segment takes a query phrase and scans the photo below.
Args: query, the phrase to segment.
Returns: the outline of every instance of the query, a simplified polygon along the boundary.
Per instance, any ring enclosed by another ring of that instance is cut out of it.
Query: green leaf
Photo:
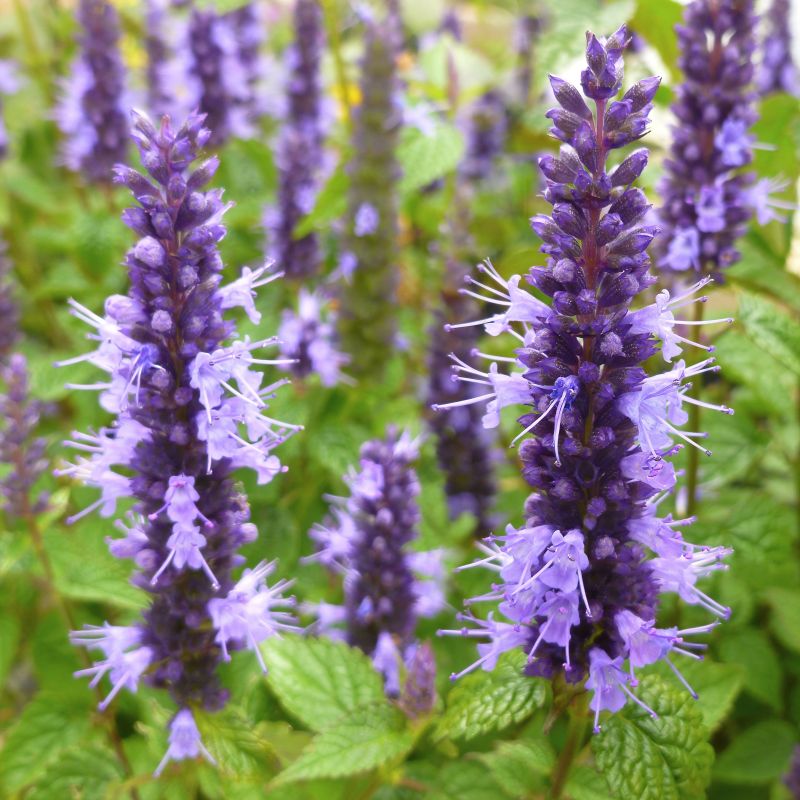
[[[300,780],[341,777],[366,772],[403,757],[413,748],[415,736],[408,728],[404,714],[384,703],[380,705],[364,707],[340,720],[329,729],[319,734],[297,760],[281,773],[275,781],[278,785]]]
[[[457,167],[464,152],[465,145],[462,133],[452,125],[439,123],[433,132],[428,135],[415,128],[404,129],[398,149],[398,159],[402,168],[402,176],[399,188],[401,195],[407,195],[446,175]]]
[[[78,743],[89,731],[89,709],[85,698],[71,693],[40,692],[25,708],[6,738],[4,747],[0,753],[0,786],[11,794],[36,781],[45,771],[65,750]]]
[[[542,679],[529,677],[522,674],[526,655],[519,650],[502,655],[492,672],[479,671],[465,677],[452,689],[447,698],[447,708],[437,723],[434,735],[437,739],[450,738],[470,739],[487,732],[499,730],[528,717],[548,701],[548,683]]]
[[[794,652],[800,652],[800,592],[775,586],[764,593],[765,598],[772,608],[772,614],[770,620],[770,626],[774,634],[783,645]]]
[[[565,795],[572,800],[611,800],[606,783],[602,776],[592,768],[578,765],[571,770],[565,786]]]
[[[745,785],[756,785],[766,783],[780,776],[786,771],[797,740],[797,734],[794,728],[786,722],[773,719],[761,722],[744,731],[734,738],[730,746],[720,754],[714,768],[714,778],[724,782]]]
[[[61,754],[57,761],[51,764],[30,794],[26,796],[27,800],[63,800],[67,798],[80,798],[80,800],[101,800],[111,796],[121,798],[129,796],[117,787],[112,795],[109,788],[123,777],[119,763],[115,754],[109,747],[94,746],[75,748]]]
[[[314,731],[322,731],[362,706],[385,702],[382,679],[373,667],[371,661],[362,652],[343,643],[326,639],[310,639],[288,636],[280,639],[272,637],[262,645],[262,651],[269,670],[267,677],[268,684],[286,710]]]
[[[682,20],[682,5],[674,0],[660,0],[657,4],[650,0],[638,0],[636,10],[630,22],[632,28],[638,32],[646,32],[646,38],[647,44],[653,46],[658,52],[667,67],[673,75],[677,74],[678,45],[673,26]]]
[[[782,706],[782,669],[779,658],[774,647],[765,633],[760,630],[746,629],[738,632],[728,632],[720,643],[720,655],[724,661],[741,665],[745,672],[744,691],[768,705],[776,711],[780,711]]]
[[[347,207],[347,193],[349,185],[349,178],[343,166],[340,165],[330,176],[317,195],[314,207],[309,214],[298,223],[294,231],[294,238],[298,239],[316,230],[320,230],[345,214]]]
[[[432,780],[428,782],[428,789],[424,796],[430,800],[501,800],[505,797],[514,797],[503,790],[490,770],[478,761],[461,760],[456,762],[450,762],[436,772]]]
[[[707,741],[708,733],[690,695],[681,687],[673,687],[652,674],[643,679],[637,691],[639,698],[658,714],[658,719],[653,719],[640,707],[631,703],[621,712],[611,715],[604,725],[601,733],[593,738],[592,745],[598,765],[613,794],[625,799],[650,800],[679,800],[702,797],[710,778],[713,750]]]
[[[777,305],[752,294],[742,294],[739,306],[739,318],[754,342],[796,375],[800,377],[800,325]]]
[[[44,535],[45,549],[50,557],[55,575],[56,588],[65,596],[76,599],[107,603],[117,606],[138,609],[147,604],[146,594],[130,584],[130,565],[112,556],[105,545],[104,537],[113,534],[114,530],[110,521],[98,518],[86,519],[66,530],[61,526],[52,526]]]
[[[718,727],[728,714],[735,700],[742,688],[745,674],[744,668],[738,664],[714,663],[706,660],[700,661],[681,659],[678,666],[682,674],[699,696],[694,706],[702,713],[704,723],[711,733]],[[664,662],[659,662],[660,673],[668,683],[676,678]]]
[[[479,758],[488,768],[497,784],[507,793],[512,796],[523,796],[537,785],[542,783],[542,777],[549,775],[555,762],[556,754],[548,740],[543,737],[538,739],[500,742],[491,753],[480,754]]]
[[[224,711],[212,714],[204,713],[196,713],[196,718],[204,743],[215,758],[223,774],[235,777],[239,781],[249,778],[262,779],[272,777],[278,768],[278,758],[274,749],[262,731],[260,726],[254,726],[238,708],[228,706]]]
[[[3,608],[0,617],[0,688],[4,685],[7,676],[12,663],[16,655],[20,637],[21,627],[19,618],[12,615],[9,608]]]

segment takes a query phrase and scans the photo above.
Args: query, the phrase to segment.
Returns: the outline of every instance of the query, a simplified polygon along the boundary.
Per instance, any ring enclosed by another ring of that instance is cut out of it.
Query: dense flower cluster
[[[49,462],[46,456],[47,440],[36,435],[40,419],[47,411],[46,406],[31,396],[28,383],[28,369],[25,357],[15,352],[0,368],[0,380],[4,390],[0,397],[0,463],[11,466],[0,482],[0,506],[7,519],[27,519],[45,509],[47,505],[48,495],[42,492],[35,501],[31,499],[31,490],[47,468]]]
[[[790,0],[772,0],[770,7],[763,19],[766,28],[761,46],[761,61],[757,75],[757,88],[762,95],[778,92],[784,92],[794,95],[800,94],[797,70],[792,57],[791,6]]]
[[[310,532],[320,550],[312,557],[343,576],[345,602],[343,606],[321,604],[315,608],[321,630],[332,635],[345,635],[348,642],[371,656],[376,667],[384,676],[387,694],[396,695],[400,692],[401,665],[412,661],[417,647],[414,634],[418,617],[432,617],[444,607],[442,550],[410,551],[406,547],[416,538],[419,513],[416,499],[420,489],[412,464],[418,456],[418,443],[406,432],[400,434],[390,429],[385,439],[366,442],[361,448],[359,470],[352,470],[345,478],[350,490],[349,498],[334,498],[330,519]]]
[[[14,93],[20,88],[20,80],[17,74],[17,67],[15,62],[7,59],[0,59],[0,159],[4,158],[7,154],[8,148],[8,135],[3,114],[3,96]]]
[[[470,106],[466,123],[466,151],[459,168],[460,177],[464,180],[477,180],[486,179],[494,170],[495,159],[502,151],[505,145],[507,133],[506,104],[502,94],[496,90],[490,90],[482,95]]]
[[[637,82],[618,100],[627,34],[624,26],[605,41],[587,33],[587,67],[581,74],[582,91],[554,76],[550,81],[559,107],[548,112],[553,135],[563,143],[559,155],[539,159],[553,213],[530,220],[548,258],[546,266],[532,268],[525,279],[552,300],[545,304],[521,286],[522,276],[505,279],[489,265],[484,266],[483,298],[500,310],[480,322],[489,336],[511,333],[518,341],[515,359],[486,356],[491,363],[486,372],[457,361],[455,367],[462,379],[485,387],[473,402],[488,402],[483,424],[496,426],[504,406],[527,405],[516,440],[536,431],[520,447],[523,475],[534,491],[526,503],[526,524],[489,537],[481,547],[485,557],[467,567],[480,565],[498,573],[491,590],[467,603],[496,602],[503,619],[464,614],[465,628],[444,633],[480,639],[478,661],[463,671],[493,668],[501,652],[520,647],[528,654],[527,674],[549,676],[561,671],[571,683],[588,676],[597,731],[601,710],[618,710],[629,698],[642,705],[632,691],[636,669],[663,659],[685,684],[671,657],[676,654],[694,657],[704,645],[686,641],[689,636],[709,631],[718,623],[682,630],[655,627],[659,592],[672,592],[724,619],[730,612],[696,586],[699,579],[722,567],[727,548],[698,546],[683,539],[681,528],[692,522],[659,514],[659,501],[675,487],[676,473],[668,458],[682,444],[700,448],[701,433],[680,431],[688,416],[690,378],[717,369],[710,357],[690,367],[677,358],[688,341],[675,333],[675,310],[705,299],[693,297],[706,281],[673,298],[663,291],[653,304],[633,312],[632,299],[653,283],[647,249],[658,230],[643,221],[650,207],[643,193],[632,185],[647,164],[647,151],[636,149],[611,170],[607,165],[610,152],[638,140],[646,131],[651,102],[660,81],[653,77]],[[657,352],[657,339],[668,370],[649,378],[640,364]],[[512,369],[507,375],[498,366],[510,362]]]
[[[753,173],[742,169],[751,164],[754,139],[750,129],[756,118],[753,102],[756,94],[751,87],[754,75],[755,19],[752,0],[696,0],[685,7],[683,25],[677,27],[680,50],[679,64],[685,75],[672,108],[677,119],[669,158],[665,161],[664,204],[658,215],[664,230],[659,240],[659,268],[720,278],[723,271],[739,259],[736,243],[754,213],[762,224],[779,215],[772,209],[783,207],[783,203],[771,199],[770,194],[785,187],[781,182],[767,179],[754,183]]]
[[[242,62],[237,36],[231,24],[231,20],[211,10],[195,10],[191,13],[186,42],[189,52],[189,71],[186,79],[195,84],[193,92],[196,108],[207,116],[209,128],[212,132],[210,146],[219,146],[233,136],[246,137],[253,133],[253,122],[248,104],[251,88],[246,69]]]
[[[324,42],[322,11],[316,0],[295,0],[293,14],[294,41],[286,53],[286,84],[287,104],[284,124],[278,145],[277,160],[279,173],[278,206],[270,210],[267,219],[271,254],[290,277],[303,278],[319,271],[321,257],[317,235],[312,232],[295,239],[294,232],[299,221],[313,209],[319,187],[324,158],[320,66]]]
[[[188,102],[188,96],[180,100],[179,93],[183,80],[180,63],[176,53],[172,36],[173,28],[169,14],[167,0],[147,0],[145,6],[144,24],[145,28],[145,46],[147,57],[146,72],[147,108],[156,119],[165,114],[174,115]]]
[[[446,319],[467,319],[475,307],[475,302],[461,289],[466,274],[460,263],[450,258],[447,263],[442,299],[443,309],[435,315],[428,361],[428,377],[427,402],[435,411],[446,406],[447,412],[432,414],[428,422],[435,436],[438,464],[445,477],[445,489],[450,517],[454,519],[466,511],[476,517],[476,531],[481,534],[491,527],[490,509],[495,492],[490,435],[481,423],[482,414],[478,405],[472,402],[480,387],[474,384],[456,380],[452,370],[453,357],[466,364],[476,357],[480,331],[473,326],[445,325]]]
[[[99,390],[102,407],[115,415],[114,423],[94,433],[75,433],[70,444],[80,455],[61,472],[100,490],[100,498],[71,518],[75,520],[98,508],[105,518],[115,514],[118,501],[133,498],[135,507],[115,523],[123,536],[107,540],[113,556],[132,559],[138,568],[133,582],[153,596],[141,622],[124,628],[106,625],[72,633],[74,643],[102,651],[102,658],[80,674],[91,675],[93,686],[109,673],[112,687],[103,707],[123,688],[135,691],[140,680],[168,689],[179,709],[170,726],[169,759],[187,758],[201,751],[192,709],[218,710],[227,700],[215,670],[231,649],[252,648],[260,662],[259,641],[292,626],[283,582],[265,584],[275,565],[261,564],[234,580],[231,571],[244,562],[237,549],[257,536],[245,497],[234,485],[231,472],[238,467],[252,468],[264,484],[284,469],[272,451],[297,429],[264,414],[269,400],[284,381],[266,385],[254,366],[281,362],[257,357],[257,351],[275,344],[276,339],[236,339],[236,326],[223,312],[238,305],[254,316],[254,288],[266,282],[263,269],[246,272],[230,285],[220,285],[223,264],[216,246],[225,234],[222,218],[228,207],[220,190],[203,190],[219,164],[213,157],[190,169],[210,137],[202,115],[192,115],[177,132],[165,117],[157,130],[147,118],[135,113],[132,131],[148,176],[118,164],[115,180],[127,186],[140,204],[125,211],[123,220],[140,237],[125,259],[132,287],[129,295],[109,297],[103,317],[71,300],[73,314],[90,326],[97,350],[64,363],[87,361],[108,374],[106,381],[71,388]]]
[[[396,186],[399,170],[395,154],[402,111],[397,101],[395,53],[391,44],[390,21],[369,21],[366,32],[366,48],[361,67],[361,104],[355,112],[354,157],[349,167],[350,185],[348,204],[349,227],[344,261],[349,263],[344,271],[350,279],[342,295],[340,326],[344,350],[352,355],[352,370],[356,377],[381,375],[387,359],[387,349],[392,347],[396,333],[394,308],[397,283],[397,229]]]
[[[349,361],[349,357],[338,350],[335,320],[332,314],[325,312],[326,299],[319,293],[300,288],[297,312],[284,309],[278,335],[282,355],[291,363],[284,367],[298,377],[304,378],[313,373],[318,374],[323,386],[333,386],[346,379],[341,370]]]
[[[67,79],[63,82],[61,96],[53,114],[63,135],[62,160],[68,168],[83,175],[91,181],[111,182],[113,165],[124,160],[128,146],[128,99],[125,82],[126,76],[119,49],[120,28],[117,10],[106,0],[79,0],[77,15],[81,28],[79,42],[80,52]]]

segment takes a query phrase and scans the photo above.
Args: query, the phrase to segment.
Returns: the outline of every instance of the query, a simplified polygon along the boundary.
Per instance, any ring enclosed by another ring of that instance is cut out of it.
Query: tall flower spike
[[[21,86],[21,82],[17,74],[17,64],[13,60],[5,59],[0,59],[0,159],[6,158],[9,144],[8,135],[3,114],[4,95],[15,94]]]
[[[467,110],[465,128],[467,145],[465,154],[459,168],[459,174],[462,180],[472,181],[488,178],[492,173],[496,157],[500,155],[505,145],[507,133],[506,104],[500,92],[496,90],[490,90],[479,97]]]
[[[464,278],[464,270],[456,260],[448,259],[445,268],[445,278],[442,296],[443,310],[437,312],[430,338],[427,399],[430,406],[449,409],[443,413],[434,413],[429,416],[429,425],[436,438],[437,461],[445,477],[445,489],[450,517],[454,519],[466,511],[476,517],[476,531],[481,533],[491,526],[490,511],[496,488],[493,473],[493,457],[491,436],[481,423],[483,412],[477,403],[463,403],[481,394],[480,385],[454,380],[451,359],[452,355],[465,363],[481,358],[477,346],[480,331],[477,327],[442,329],[446,314],[448,319],[463,319],[474,309],[475,303],[459,290]]]
[[[238,467],[250,467],[264,483],[282,470],[273,450],[298,428],[267,417],[268,401],[282,382],[263,387],[263,375],[252,367],[275,361],[254,355],[275,340],[236,340],[236,325],[224,312],[236,304],[251,305],[254,279],[244,292],[220,286],[223,264],[216,245],[224,236],[222,191],[204,189],[219,163],[215,157],[194,165],[210,137],[202,115],[193,115],[176,131],[166,116],[157,130],[145,116],[133,114],[133,133],[148,175],[118,164],[115,179],[129,188],[139,204],[123,213],[125,222],[140,237],[125,259],[131,285],[130,295],[109,297],[102,317],[73,302],[74,314],[90,325],[97,349],[84,358],[109,374],[109,380],[86,388],[114,395],[106,407],[117,415],[112,425],[92,434],[76,433],[68,444],[82,454],[62,472],[101,489],[101,498],[74,518],[99,505],[106,516],[114,514],[117,498],[130,497],[135,502],[127,525],[116,521],[125,537],[108,541],[113,555],[133,559],[138,568],[132,581],[153,596],[142,620],[126,629],[107,627],[73,633],[74,643],[102,650],[105,657],[86,672],[96,683],[109,673],[113,687],[105,703],[124,687],[134,691],[141,680],[167,689],[180,710],[170,725],[170,748],[164,762],[206,754],[190,710],[199,707],[212,711],[224,705],[227,695],[217,677],[217,666],[233,650],[250,647],[261,664],[258,642],[292,626],[283,592],[287,583],[265,584],[274,565],[260,565],[235,582],[231,572],[244,561],[236,550],[257,537],[245,495],[234,485],[232,473]]]
[[[124,161],[128,147],[128,101],[125,72],[119,49],[120,29],[117,11],[107,0],[79,0],[77,15],[81,28],[79,39],[79,54],[61,88],[61,95],[53,113],[63,136],[61,159],[71,171],[79,172],[92,182],[112,182],[112,167],[118,162]]]
[[[355,110],[354,155],[349,168],[351,180],[348,201],[349,232],[347,237],[348,257],[354,264],[349,284],[343,287],[339,326],[344,350],[352,355],[351,372],[358,378],[369,376],[375,380],[382,374],[396,334],[395,299],[397,284],[397,227],[396,186],[399,170],[395,154],[402,111],[397,101],[395,54],[390,20],[367,22],[365,51],[361,66],[361,105]]]
[[[350,490],[349,498],[334,498],[332,517],[325,526],[318,526],[310,533],[321,549],[313,557],[344,575],[345,606],[339,611],[327,604],[316,610],[320,628],[334,634],[337,625],[344,621],[347,640],[367,653],[384,676],[387,694],[398,695],[402,662],[413,656],[414,634],[418,616],[435,616],[444,606],[442,551],[408,552],[407,545],[417,537],[419,511],[416,499],[420,489],[412,464],[418,455],[418,441],[389,429],[385,439],[368,441],[361,448],[359,470],[351,470],[345,478]]]
[[[762,19],[763,37],[761,44],[761,61],[757,75],[757,87],[760,94],[765,95],[777,92],[784,92],[797,96],[800,92],[797,69],[792,56],[791,0],[772,0],[769,9]]]
[[[528,406],[519,420],[523,476],[534,491],[525,504],[525,526],[492,536],[479,546],[482,556],[471,565],[496,573],[490,591],[466,600],[471,609],[494,603],[503,620],[490,611],[484,620],[470,612],[462,629],[440,632],[478,639],[479,659],[454,678],[479,667],[493,669],[501,652],[521,648],[528,658],[525,674],[551,676],[560,671],[570,683],[588,678],[597,731],[602,711],[615,711],[631,700],[652,713],[634,694],[635,669],[663,659],[691,692],[671,655],[694,657],[702,644],[686,643],[685,636],[710,632],[716,623],[680,631],[654,628],[659,592],[672,592],[724,619],[729,611],[698,588],[698,580],[723,567],[729,549],[703,547],[685,541],[679,529],[694,521],[659,517],[658,502],[675,487],[676,473],[668,458],[685,444],[695,446],[702,433],[682,430],[687,417],[683,403],[693,404],[687,379],[718,368],[710,358],[688,367],[681,360],[663,374],[648,377],[641,365],[656,352],[659,339],[668,362],[688,343],[674,334],[672,311],[691,301],[703,281],[675,299],[660,294],[655,305],[634,312],[630,307],[637,295],[653,283],[647,249],[658,230],[644,222],[649,206],[642,192],[632,185],[647,163],[647,151],[635,150],[610,171],[609,152],[634,142],[645,133],[658,79],[647,78],[634,84],[620,97],[622,56],[629,39],[624,26],[606,40],[587,33],[587,67],[580,76],[583,92],[559,78],[550,79],[559,107],[548,112],[554,136],[563,143],[559,155],[540,159],[552,212],[530,220],[547,257],[545,266],[530,269],[526,281],[552,300],[548,307],[523,288],[520,276],[505,279],[488,265],[481,295],[497,303],[501,311],[480,321],[488,335],[515,334],[515,357],[493,357],[486,373],[455,360],[459,379],[487,387],[475,402],[488,402],[484,425],[495,426],[502,408],[512,405]]]
[[[295,238],[294,233],[298,222],[313,209],[320,182],[324,159],[323,143],[324,139],[320,69],[324,43],[324,32],[321,6],[315,0],[295,0],[293,11],[294,40],[286,52],[286,117],[281,130],[277,153],[279,182],[277,207],[268,209],[266,220],[270,252],[291,278],[307,278],[320,270],[321,257],[317,236],[314,232]]]
[[[754,137],[749,130],[757,117],[754,107],[755,94],[752,90],[755,22],[752,0],[696,0],[685,7],[683,24],[677,28],[680,51],[679,65],[685,75],[672,108],[676,118],[669,157],[666,161],[662,192],[664,204],[657,214],[664,229],[657,246],[658,264],[663,270],[721,277],[725,269],[740,259],[735,243],[744,232],[759,199],[766,208],[770,198],[753,195],[754,175],[747,168],[752,160]]]
[[[190,57],[189,79],[195,83],[195,107],[202,113],[206,114],[211,135],[210,146],[219,147],[232,136],[247,137],[253,133],[252,122],[241,111],[241,107],[248,99],[249,85],[240,58],[236,35],[229,20],[212,10],[196,10],[192,11],[187,34],[187,41]]]

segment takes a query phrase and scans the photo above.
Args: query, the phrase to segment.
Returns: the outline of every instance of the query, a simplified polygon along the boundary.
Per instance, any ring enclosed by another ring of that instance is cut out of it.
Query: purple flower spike
[[[361,449],[359,470],[352,469],[345,478],[350,490],[350,497],[335,499],[331,517],[324,526],[316,526],[310,534],[320,547],[318,553],[311,557],[344,575],[345,607],[338,613],[329,605],[316,609],[320,628],[345,622],[347,640],[367,653],[384,676],[387,693],[393,696],[399,694],[401,667],[414,653],[414,633],[418,617],[437,615],[444,607],[442,551],[408,552],[407,545],[417,537],[419,510],[416,501],[420,488],[412,463],[418,456],[418,442],[406,432],[399,434],[390,429],[385,439],[366,442]]]
[[[766,32],[761,45],[761,63],[757,75],[757,87],[761,96],[777,92],[784,92],[796,96],[800,93],[797,70],[792,58],[792,45],[791,4],[790,0],[772,0],[768,11],[763,18]]]
[[[166,116],[158,129],[147,118],[135,113],[132,128],[147,174],[118,164],[115,179],[129,188],[139,204],[125,212],[124,219],[139,237],[125,259],[131,285],[130,295],[109,297],[102,317],[72,300],[72,313],[89,325],[96,350],[64,363],[88,361],[108,375],[104,381],[72,388],[99,391],[103,407],[115,415],[114,421],[94,434],[75,433],[69,444],[79,456],[59,472],[99,489],[101,498],[72,517],[73,522],[98,507],[104,516],[114,515],[118,499],[131,498],[135,503],[125,522],[115,522],[124,537],[108,539],[112,554],[135,561],[134,583],[153,596],[141,622],[125,629],[106,627],[73,633],[73,643],[102,650],[105,657],[80,675],[92,676],[94,685],[108,673],[113,687],[105,705],[123,688],[135,691],[140,681],[167,689],[180,710],[171,724],[170,749],[156,773],[169,761],[204,754],[190,708],[219,709],[227,699],[215,670],[233,649],[251,648],[262,665],[258,643],[292,626],[288,611],[292,602],[282,596],[288,583],[265,584],[275,565],[260,565],[234,582],[232,570],[243,562],[237,548],[257,537],[246,498],[233,482],[233,471],[241,466],[253,469],[263,484],[284,470],[273,450],[300,428],[267,417],[268,402],[284,381],[267,384],[257,366],[283,364],[283,360],[259,357],[260,350],[275,346],[276,339],[236,339],[236,325],[224,312],[240,305],[255,319],[254,290],[275,277],[264,277],[267,268],[246,271],[232,285],[220,286],[223,264],[216,245],[224,236],[222,191],[204,189],[219,163],[213,158],[194,164],[211,136],[201,115],[193,115],[176,131]]]
[[[658,264],[665,270],[721,278],[724,270],[740,259],[735,242],[745,231],[757,201],[765,208],[770,199],[752,196],[753,173],[747,169],[752,161],[754,138],[750,130],[757,117],[754,107],[755,94],[752,90],[755,20],[752,0],[696,0],[685,7],[683,24],[677,28],[680,51],[679,64],[684,73],[684,83],[679,86],[673,108],[677,120],[662,187],[664,204],[657,214],[663,229],[657,246]]]
[[[286,117],[278,144],[277,159],[279,173],[278,206],[267,213],[270,253],[291,278],[307,278],[320,270],[321,257],[317,235],[313,232],[300,237],[294,235],[296,226],[313,208],[322,177],[324,162],[324,134],[320,68],[324,42],[322,10],[316,0],[295,0],[293,12],[294,41],[287,50]]]
[[[403,110],[397,98],[396,41],[397,22],[389,15],[385,20],[369,20],[366,25],[364,54],[361,66],[360,86],[362,102],[354,112],[353,157],[348,167],[350,178],[348,201],[349,230],[346,239],[347,265],[342,265],[342,273],[351,273],[348,283],[342,287],[339,326],[344,350],[352,356],[351,370],[356,378],[380,379],[387,362],[387,350],[395,347],[396,327],[395,299],[398,281],[397,256],[397,207],[396,186],[399,175],[396,151]]]
[[[79,43],[79,55],[61,89],[61,95],[53,114],[64,137],[61,159],[70,170],[81,173],[92,182],[112,182],[112,166],[125,159],[129,135],[128,114],[129,104],[125,84],[126,77],[119,49],[120,28],[118,15],[114,7],[105,0],[80,0],[77,13],[81,28]]]
[[[710,357],[688,367],[682,359],[672,363],[685,347],[710,348],[676,333],[682,308],[707,299],[697,293],[712,280],[705,278],[675,297],[663,291],[652,304],[632,311],[634,298],[653,284],[647,250],[658,230],[645,222],[649,204],[634,182],[647,164],[647,151],[635,150],[611,170],[607,164],[610,151],[638,140],[645,130],[658,80],[650,77],[632,85],[621,97],[622,54],[629,40],[623,27],[607,40],[588,34],[583,93],[559,78],[550,79],[560,107],[548,112],[553,136],[562,142],[559,154],[539,160],[552,210],[530,220],[547,259],[524,276],[503,277],[489,262],[480,268],[485,277],[464,291],[495,310],[481,319],[449,326],[450,330],[481,327],[489,337],[508,333],[516,339],[515,357],[477,354],[491,363],[486,370],[453,356],[455,379],[477,388],[474,395],[439,406],[455,410],[485,404],[484,427],[497,427],[503,408],[519,406],[521,472],[533,491],[525,505],[525,526],[489,536],[478,545],[482,557],[460,569],[479,567],[495,572],[490,591],[466,600],[470,610],[487,603],[497,607],[482,618],[472,611],[460,617],[469,625],[439,633],[478,639],[478,659],[454,678],[479,668],[493,669],[501,652],[519,648],[527,654],[526,675],[551,677],[560,672],[569,683],[587,679],[597,732],[601,711],[618,711],[629,699],[652,713],[632,692],[636,669],[663,659],[691,694],[695,694],[671,659],[674,654],[695,658],[704,645],[685,641],[687,636],[711,632],[717,622],[686,630],[654,628],[660,592],[671,592],[723,619],[730,611],[701,590],[700,579],[724,567],[729,548],[700,546],[684,540],[679,529],[695,521],[659,517],[658,502],[675,489],[677,473],[668,459],[685,445],[705,450],[702,432],[681,430],[689,418],[685,407],[698,404],[730,415],[731,409],[698,401],[690,396],[691,378],[720,369]],[[641,365],[657,352],[659,343],[668,370],[648,377]],[[710,192],[704,207],[709,227],[714,225],[717,196]],[[535,286],[550,302],[538,300],[524,285]]]

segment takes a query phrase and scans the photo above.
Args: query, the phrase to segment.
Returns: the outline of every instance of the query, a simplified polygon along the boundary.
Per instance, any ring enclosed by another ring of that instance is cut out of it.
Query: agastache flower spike
[[[413,655],[415,644],[414,635],[418,617],[436,615],[444,606],[442,551],[410,552],[406,546],[417,537],[419,510],[416,499],[420,489],[412,463],[418,456],[419,443],[406,432],[399,434],[390,428],[384,440],[367,441],[361,448],[359,471],[351,470],[345,479],[351,491],[348,498],[333,498],[332,515],[325,526],[316,526],[311,535],[321,548],[316,558],[329,567],[344,575],[345,607],[338,614],[327,604],[318,613],[320,628],[326,631],[325,620],[336,624],[344,620],[347,640],[371,656],[377,668],[384,676],[387,694],[398,694],[401,664]]]
[[[660,349],[667,363],[681,354],[682,345],[701,345],[675,333],[677,310],[706,298],[694,296],[709,282],[707,278],[674,297],[664,291],[652,305],[632,311],[634,298],[653,283],[647,250],[658,229],[644,222],[649,206],[642,192],[632,185],[647,164],[647,151],[637,150],[609,171],[608,152],[638,140],[645,133],[658,79],[647,78],[634,84],[617,100],[622,81],[621,58],[629,40],[624,26],[606,40],[587,33],[586,68],[582,74],[582,92],[559,78],[550,78],[559,107],[548,113],[554,137],[562,142],[559,155],[540,159],[552,212],[530,220],[547,258],[544,267],[532,267],[525,280],[550,299],[550,305],[533,298],[519,275],[506,279],[487,266],[491,281],[481,285],[480,299],[499,305],[502,311],[478,321],[491,337],[510,332],[516,337],[514,357],[480,354],[492,363],[486,373],[455,358],[457,379],[487,388],[481,395],[454,404],[487,402],[486,427],[496,426],[501,407],[522,405],[520,454],[523,476],[534,491],[525,504],[525,526],[492,536],[479,545],[482,556],[466,567],[484,567],[496,575],[491,590],[468,599],[466,605],[497,604],[485,619],[469,614],[465,629],[440,632],[489,640],[478,647],[479,659],[458,675],[479,667],[492,669],[502,651],[519,648],[528,656],[525,674],[550,677],[561,671],[568,682],[587,681],[597,732],[601,711],[617,711],[630,699],[655,716],[633,693],[634,669],[664,659],[687,688],[688,684],[669,658],[672,652],[691,657],[703,646],[684,642],[685,635],[711,632],[715,624],[679,631],[654,628],[659,592],[673,592],[723,618],[730,612],[697,587],[698,580],[723,567],[729,548],[698,546],[684,540],[679,529],[694,521],[659,517],[658,505],[675,487],[677,474],[669,460],[684,444],[699,448],[703,432],[682,430],[688,418],[684,403],[732,413],[731,409],[692,399],[688,379],[719,369],[711,357],[689,367],[681,360],[662,374],[648,377],[641,365]]]
[[[235,322],[225,318],[225,310],[240,304],[253,313],[253,289],[270,281],[262,270],[248,271],[229,287],[220,287],[223,264],[216,246],[225,234],[221,190],[203,190],[217,166],[216,158],[190,169],[210,137],[202,115],[193,115],[176,131],[165,116],[158,130],[145,116],[133,114],[133,132],[149,177],[118,164],[116,179],[129,188],[140,204],[124,213],[125,222],[141,237],[125,258],[131,284],[130,295],[109,297],[102,316],[72,301],[73,314],[91,327],[89,338],[97,348],[84,359],[109,373],[109,381],[96,387],[114,395],[105,407],[117,416],[113,424],[90,434],[75,433],[67,444],[82,454],[60,473],[101,489],[101,498],[72,517],[73,522],[96,507],[111,517],[120,498],[131,498],[135,503],[125,522],[114,522],[124,537],[107,539],[113,556],[132,559],[138,568],[133,581],[153,598],[141,621],[127,628],[91,628],[72,634],[73,643],[102,650],[105,658],[77,674],[91,676],[95,686],[108,673],[113,686],[104,706],[123,688],[135,691],[140,681],[168,689],[179,710],[170,725],[170,747],[156,774],[170,761],[203,755],[213,762],[200,740],[191,709],[218,710],[228,697],[216,674],[218,664],[237,648],[250,647],[263,667],[257,643],[293,626],[288,611],[292,602],[281,595],[289,583],[265,584],[275,565],[260,565],[234,582],[231,571],[244,560],[235,551],[257,537],[245,496],[233,485],[232,470],[244,465],[255,470],[261,483],[283,471],[273,449],[300,428],[266,416],[269,400],[285,380],[262,387],[263,375],[252,367],[281,360],[256,358],[255,351],[275,343],[275,339],[237,340]]]
[[[752,0],[696,0],[685,7],[683,24],[677,27],[680,52],[679,64],[684,74],[684,83],[678,87],[673,111],[677,119],[662,188],[664,203],[657,216],[664,229],[658,245],[658,264],[663,270],[713,276],[720,280],[725,270],[741,258],[736,246],[755,211],[760,221],[775,217],[769,208],[789,205],[771,198],[768,192],[783,190],[783,184],[767,181],[756,185],[754,173],[749,169],[756,144],[750,130],[757,117],[753,87],[756,20]]]
[[[766,14],[762,17],[765,34],[761,43],[761,61],[757,75],[757,89],[762,96],[777,92],[784,92],[796,96],[800,91],[797,69],[792,57],[791,0],[772,0]]]
[[[367,21],[360,85],[362,102],[354,112],[354,156],[349,166],[350,182],[348,201],[349,233],[346,237],[349,280],[342,288],[339,327],[343,348],[352,358],[350,370],[356,378],[367,376],[374,380],[381,375],[387,362],[387,349],[393,349],[396,332],[395,297],[398,279],[396,186],[399,170],[395,153],[402,113],[397,94],[393,20],[389,19]]]
[[[54,111],[54,116],[64,138],[61,155],[63,163],[72,171],[79,172],[92,182],[111,182],[113,164],[124,160],[128,145],[128,116],[129,100],[125,85],[126,77],[119,49],[120,28],[118,14],[113,6],[105,0],[79,0],[77,15],[82,29],[79,39],[79,54],[62,86],[59,100]]]
[[[322,9],[316,0],[295,0],[292,15],[294,38],[286,53],[286,115],[277,147],[277,162],[279,173],[278,204],[267,212],[266,222],[269,238],[269,250],[290,278],[307,278],[320,270],[321,256],[317,235],[313,232],[295,238],[295,229],[300,220],[312,210],[321,181],[324,164],[324,120],[321,87],[321,59],[324,48],[324,33]]]

